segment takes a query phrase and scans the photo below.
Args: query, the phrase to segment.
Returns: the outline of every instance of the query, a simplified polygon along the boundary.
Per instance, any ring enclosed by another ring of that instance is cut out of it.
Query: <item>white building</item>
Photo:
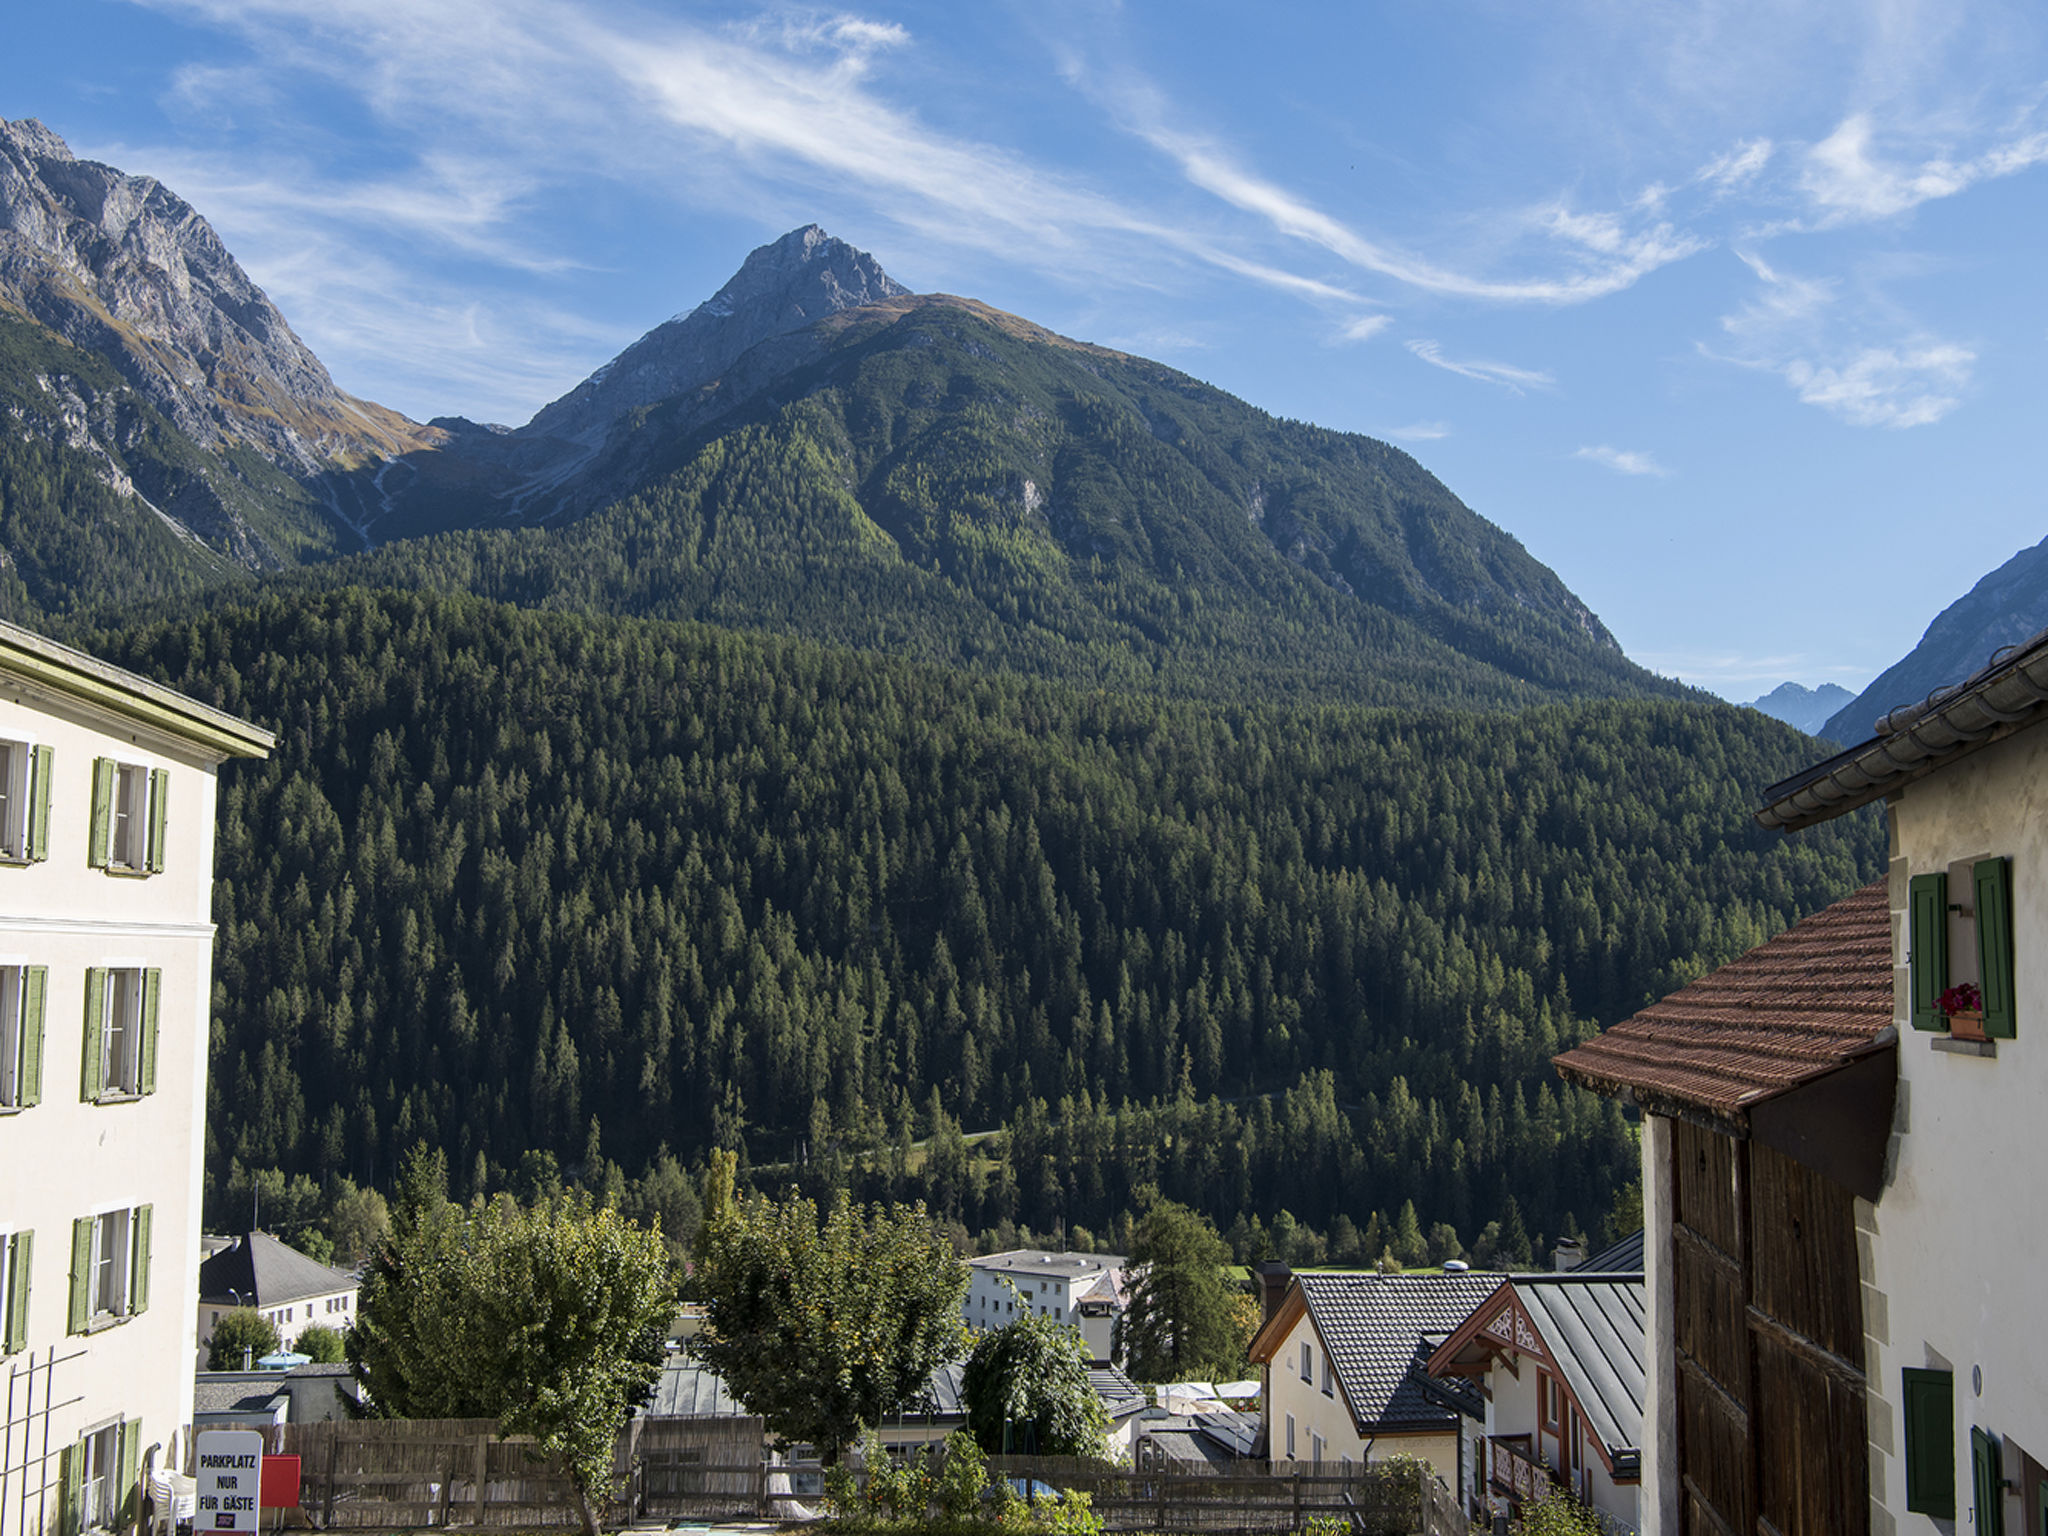
[[[0,1382],[10,1414],[0,1441],[0,1499],[10,1536],[110,1528],[135,1518],[138,1468],[153,1446],[163,1461],[191,1416],[196,1318],[188,1302],[199,1261],[198,1225],[212,949],[211,895],[217,768],[228,757],[262,758],[275,743],[271,734],[149,681],[11,625],[0,623]]]
[[[998,1328],[1022,1315],[1047,1315],[1080,1331],[1092,1361],[1107,1362],[1110,1357],[1115,1321],[1123,1309],[1123,1258],[1119,1256],[1037,1250],[1017,1250],[970,1259],[970,1286],[963,1304],[963,1318],[973,1332]]]
[[[198,1337],[202,1368],[215,1326],[224,1314],[238,1308],[254,1308],[278,1330],[281,1351],[291,1351],[307,1328],[322,1325],[344,1334],[354,1325],[360,1283],[355,1276],[318,1262],[267,1233],[252,1232],[206,1258],[198,1271]]]
[[[1900,1533],[2048,1536],[2048,1341],[2028,1328],[2048,1259],[2048,1198],[2033,1178],[2048,1076],[2048,730],[2048,631],[1961,682],[1878,721],[1877,736],[1764,791],[1759,823],[1790,832],[1882,801],[1890,833],[1888,876],[1557,1059],[1561,1072],[1588,1087],[1631,1094],[1643,1111],[1648,1347],[1641,1512],[1646,1533],[1768,1528],[1789,1536],[1895,1536]]]

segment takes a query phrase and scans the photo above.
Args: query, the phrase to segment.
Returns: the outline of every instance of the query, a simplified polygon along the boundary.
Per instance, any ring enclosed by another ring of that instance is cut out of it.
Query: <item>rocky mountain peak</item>
[[[32,119],[0,123],[0,296],[73,344],[112,361],[126,379],[181,429],[209,448],[244,442],[294,471],[315,471],[333,460],[410,445],[412,423],[338,391],[324,368],[197,211],[157,181],[75,156],[62,138]]]
[[[812,223],[752,251],[732,278],[711,298],[655,328],[569,393],[538,412],[521,433],[567,439],[594,447],[602,442],[615,421],[630,412],[714,381],[750,349],[764,341],[804,327],[837,312],[908,293],[888,276],[875,259]]]

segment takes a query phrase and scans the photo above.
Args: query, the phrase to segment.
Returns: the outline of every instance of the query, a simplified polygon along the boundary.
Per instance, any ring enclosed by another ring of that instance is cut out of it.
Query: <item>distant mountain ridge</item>
[[[2048,626],[2048,538],[2020,552],[1978,581],[1970,591],[1937,614],[1911,652],[1878,676],[1860,695],[1830,716],[1824,733],[1839,741],[1856,744],[1872,736],[1877,718],[1897,706],[1919,702],[1935,689],[1959,683],[1986,665],[1999,648],[2026,640]]]
[[[1817,689],[1810,689],[1789,680],[1763,696],[1747,702],[1746,706],[1789,724],[1811,735],[1822,734],[1829,718],[1852,701],[1854,696],[1847,689],[1835,684],[1823,684]]]

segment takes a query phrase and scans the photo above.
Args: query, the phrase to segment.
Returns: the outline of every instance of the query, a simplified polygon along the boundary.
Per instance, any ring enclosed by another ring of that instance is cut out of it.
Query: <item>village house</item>
[[[360,1283],[355,1276],[325,1265],[264,1232],[249,1232],[203,1260],[198,1273],[199,1357],[203,1366],[215,1327],[224,1314],[238,1308],[253,1308],[277,1328],[280,1351],[291,1352],[306,1329],[320,1324],[343,1334],[354,1324]]]
[[[1014,1250],[970,1259],[970,1286],[962,1304],[962,1316],[969,1329],[977,1333],[1001,1327],[1021,1314],[1049,1316],[1078,1330],[1094,1363],[1110,1361],[1116,1320],[1123,1310],[1123,1257],[1090,1253]]]
[[[1667,1533],[1706,1529],[1885,1536],[1907,1531],[2048,1534],[2048,1344],[2027,1327],[2048,1258],[2048,1202],[2030,1177],[2048,1085],[2048,984],[2039,967],[2048,925],[2048,735],[2048,632],[2004,653],[1972,678],[1881,719],[1875,737],[1766,790],[1758,821],[1790,832],[1883,801],[1889,840],[1888,876],[1557,1060],[1568,1080],[1633,1098],[1642,1109],[1649,1349],[1643,1484],[1644,1530]]]
[[[1427,1367],[1433,1376],[1471,1379],[1479,1385],[1483,1412],[1468,1424],[1461,1503],[1480,1518],[1502,1507],[1517,1513],[1555,1486],[1565,1487],[1598,1514],[1608,1531],[1637,1531],[1644,1387],[1645,1309],[1642,1267],[1643,1237],[1640,1231],[1568,1272],[1508,1275],[1430,1358]]]
[[[0,1440],[0,1504],[21,1536],[118,1528],[135,1520],[143,1461],[170,1461],[192,1412],[196,1319],[187,1299],[200,1262],[198,1222],[213,934],[211,911],[216,772],[226,758],[263,758],[275,743],[271,734],[171,690],[10,624],[0,623],[0,1367],[9,1420]]]
[[[1400,1454],[1425,1459],[1452,1489],[1462,1484],[1460,1416],[1480,1413],[1476,1388],[1471,1383],[1434,1381],[1423,1368],[1433,1351],[1496,1289],[1500,1277],[1474,1273],[1415,1275],[1355,1271],[1290,1274],[1284,1265],[1268,1264],[1259,1269],[1267,1314],[1247,1353],[1262,1372],[1261,1405],[1266,1457],[1276,1465],[1290,1460],[1340,1473]]]

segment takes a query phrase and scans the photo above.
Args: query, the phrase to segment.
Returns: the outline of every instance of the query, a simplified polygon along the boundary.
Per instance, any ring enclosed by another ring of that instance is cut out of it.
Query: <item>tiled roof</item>
[[[251,1232],[236,1244],[207,1258],[199,1267],[199,1298],[201,1302],[260,1307],[279,1306],[303,1299],[357,1290],[359,1283],[354,1276],[324,1265],[264,1232]]]
[[[1500,1284],[1500,1276],[1477,1273],[1434,1275],[1382,1274],[1366,1271],[1305,1273],[1294,1276],[1322,1342],[1329,1351],[1341,1386],[1361,1432],[1433,1428],[1455,1424],[1457,1415],[1430,1397],[1421,1379],[1420,1363]]]
[[[1756,1103],[1792,1090],[1888,1043],[1894,1008],[1891,931],[1886,884],[1880,880],[1819,912],[1745,954],[1553,1060],[1565,1079],[1606,1094],[1628,1090],[1646,1107],[1677,1106],[1738,1120]]]
[[[1515,1276],[1514,1287],[1556,1360],[1593,1432],[1611,1454],[1640,1449],[1644,1403],[1645,1301],[1643,1281],[1576,1274]]]

